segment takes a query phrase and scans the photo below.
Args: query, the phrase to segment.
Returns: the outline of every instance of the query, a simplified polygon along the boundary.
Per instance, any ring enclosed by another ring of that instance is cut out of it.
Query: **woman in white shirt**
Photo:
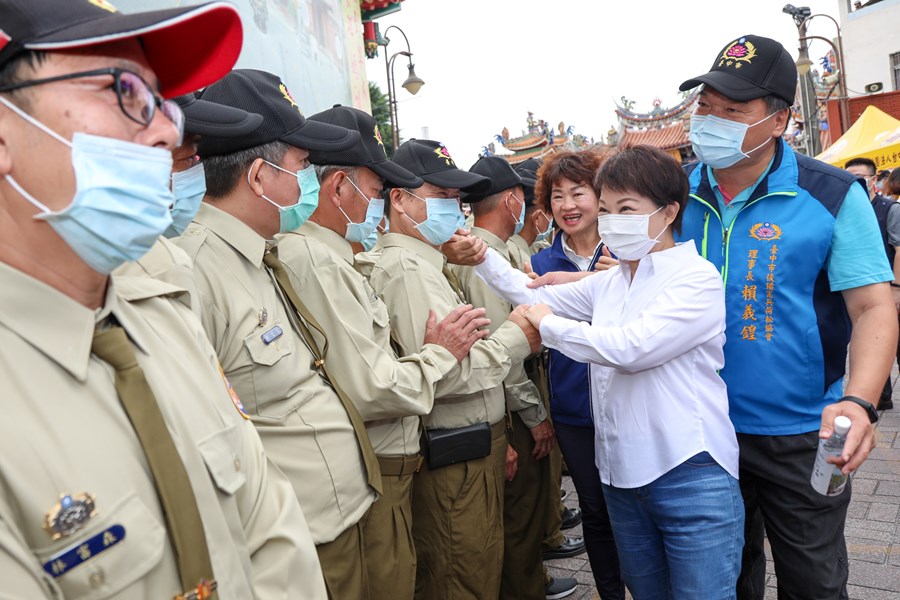
[[[714,266],[698,255],[693,242],[675,244],[673,236],[688,198],[688,180],[675,160],[656,148],[641,146],[619,152],[604,163],[593,185],[600,198],[599,235],[620,260],[620,266],[598,273],[560,273],[543,276],[554,283],[569,283],[540,287],[490,250],[475,271],[499,294],[512,303],[532,305],[524,313],[540,331],[545,345],[590,365],[596,456],[625,580],[635,600],[670,598],[714,600],[734,597],[743,543],[744,510],[738,483],[738,445],[729,417],[725,384],[717,374],[724,364],[725,312],[723,281]]]

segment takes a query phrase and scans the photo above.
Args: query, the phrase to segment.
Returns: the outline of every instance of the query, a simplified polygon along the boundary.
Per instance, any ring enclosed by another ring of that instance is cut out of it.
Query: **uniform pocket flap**
[[[258,328],[249,336],[245,338],[245,344],[253,362],[257,364],[268,366],[274,365],[283,357],[290,354],[293,349],[290,335],[288,334],[290,326],[284,323],[272,322],[264,328]]]
[[[144,577],[159,564],[168,543],[165,528],[136,495],[132,493],[107,512],[100,512],[89,525],[74,535],[51,547],[42,548],[34,551],[46,572],[54,578],[66,597],[87,600],[103,600],[114,596]]]
[[[223,492],[232,496],[246,481],[241,462],[241,440],[237,425],[232,425],[227,428],[214,433],[198,443],[198,447],[203,457],[209,472],[218,488]]]

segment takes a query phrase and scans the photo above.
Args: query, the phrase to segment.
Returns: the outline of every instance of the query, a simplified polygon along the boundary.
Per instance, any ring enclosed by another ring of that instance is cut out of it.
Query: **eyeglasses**
[[[111,75],[114,79],[112,86],[116,93],[120,109],[127,118],[146,127],[150,125],[158,108],[166,118],[175,125],[179,133],[179,146],[183,139],[185,116],[176,102],[164,99],[156,95],[148,83],[135,73],[118,68],[106,68],[94,70],[74,73],[41,79],[25,81],[0,87],[0,92],[7,92],[43,84],[73,79],[103,75]]]

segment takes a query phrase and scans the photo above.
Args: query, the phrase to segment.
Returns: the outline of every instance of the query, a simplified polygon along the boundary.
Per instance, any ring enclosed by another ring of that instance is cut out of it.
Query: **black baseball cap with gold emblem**
[[[532,158],[524,161],[515,166],[514,169],[521,179],[524,191],[526,207],[532,207],[535,197],[534,192],[537,180],[537,171],[542,163],[537,159]]]
[[[281,141],[295,147],[309,150],[330,151],[346,150],[359,142],[359,134],[346,128],[306,119],[283,81],[276,75],[264,71],[249,69],[238,69],[232,71],[219,81],[208,87],[201,95],[202,100],[241,109],[248,112],[262,115],[263,121],[257,129],[243,136],[206,136],[201,139],[199,153],[201,157],[227,154],[277,141]]]
[[[402,144],[396,150],[391,160],[421,178],[426,182],[441,187],[455,189],[468,193],[481,193],[490,188],[491,182],[488,178],[459,169],[446,147],[438,141],[411,139]]]
[[[389,187],[418,188],[423,184],[423,180],[398,164],[388,160],[386,156],[383,140],[376,121],[372,116],[361,110],[336,104],[332,108],[310,116],[308,120],[340,126],[358,132],[360,136],[359,142],[346,150],[332,151],[310,150],[309,160],[314,164],[323,165],[358,166],[369,168],[385,181]]]
[[[174,98],[175,102],[180,106],[185,116],[185,133],[199,135],[238,136],[247,134],[257,129],[263,120],[262,116],[239,109],[202,100],[192,93]]]
[[[470,168],[469,172],[485,176],[492,182],[488,188],[480,192],[473,192],[464,194],[462,200],[471,204],[481,201],[490,196],[522,185],[522,179],[506,159],[496,156],[480,157]]]
[[[727,44],[718,54],[709,72],[685,81],[678,89],[685,91],[703,84],[734,100],[744,102],[772,94],[793,105],[798,77],[795,63],[785,48],[777,40],[753,35],[745,35]]]

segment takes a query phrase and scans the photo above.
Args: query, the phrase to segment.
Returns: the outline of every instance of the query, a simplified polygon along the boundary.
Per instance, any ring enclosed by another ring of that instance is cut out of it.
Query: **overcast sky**
[[[512,136],[522,134],[529,110],[555,128],[560,121],[598,142],[615,123],[614,104],[623,94],[635,102],[634,110],[649,111],[656,96],[668,107],[680,101],[678,86],[686,79],[707,72],[721,47],[743,34],[756,34],[777,39],[797,58],[797,28],[789,15],[781,13],[785,0],[746,0],[735,2],[720,0],[636,0],[612,2],[605,0],[406,0],[400,12],[378,19],[382,33],[392,24],[401,27],[408,36],[418,75],[427,82],[415,97],[400,87],[408,74],[404,57],[396,58],[394,69],[399,101],[399,120],[403,138],[422,137],[422,127],[427,127],[429,136],[445,143],[461,168],[469,168],[479,153],[506,126]],[[384,48],[379,48],[379,57],[367,61],[368,76],[387,93]],[[838,18],[839,0],[812,0],[795,4]],[[831,21],[821,16],[811,22],[809,34],[833,38],[836,32]],[[389,54],[406,49],[402,36],[396,30],[389,32]],[[810,55],[816,60],[829,50],[825,42],[812,41]]]

